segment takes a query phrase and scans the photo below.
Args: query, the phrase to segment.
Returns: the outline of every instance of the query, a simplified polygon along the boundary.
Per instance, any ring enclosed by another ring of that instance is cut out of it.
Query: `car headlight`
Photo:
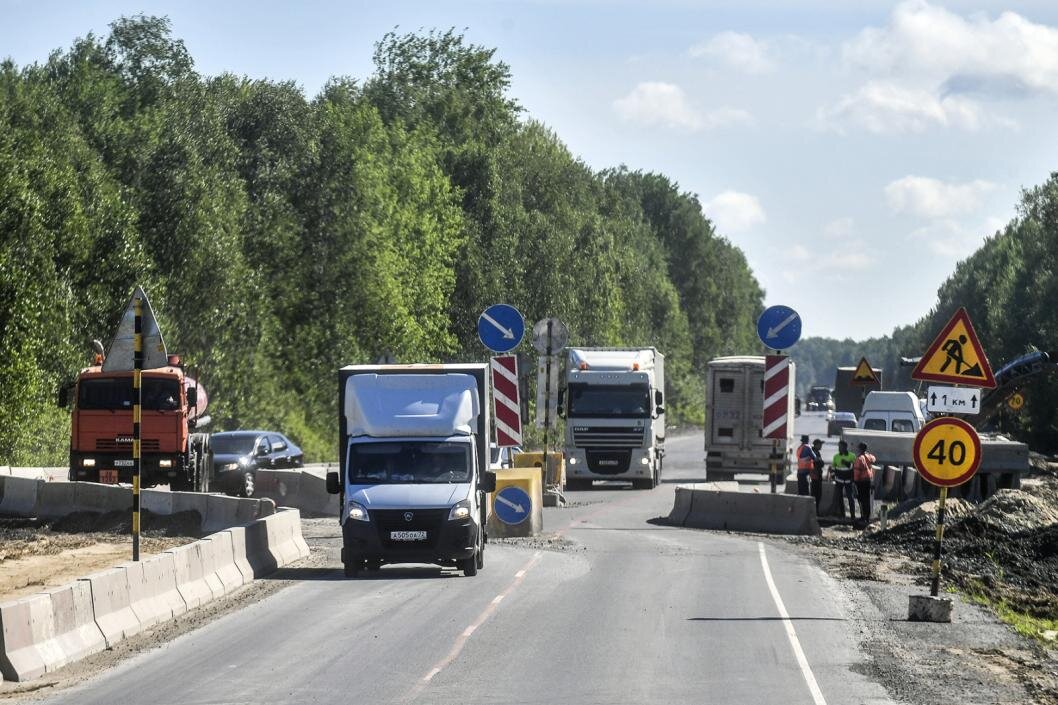
[[[234,462],[225,464],[221,467],[221,471],[230,471],[238,469],[240,463]]]
[[[238,465],[245,467],[249,467],[253,462],[250,457],[245,456],[238,459]]]
[[[365,507],[354,501],[349,500],[346,504],[345,511],[345,518],[357,521],[369,522],[369,516]]]
[[[82,467],[94,467],[96,463],[94,458],[82,458]]]
[[[467,519],[471,513],[471,506],[469,500],[463,500],[452,507],[449,517],[450,521]]]

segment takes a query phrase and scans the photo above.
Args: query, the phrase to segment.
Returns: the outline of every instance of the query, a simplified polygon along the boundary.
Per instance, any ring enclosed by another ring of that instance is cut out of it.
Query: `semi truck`
[[[835,412],[850,412],[859,417],[863,409],[863,404],[869,392],[882,390],[883,370],[876,368],[872,368],[877,381],[869,384],[854,383],[853,379],[855,375],[856,367],[838,367],[836,370],[834,392]]]
[[[441,365],[357,365],[340,368],[338,376],[339,442],[339,472],[327,473],[327,491],[340,496],[340,521],[343,541],[341,553],[345,577],[357,577],[362,570],[378,571],[384,563],[426,563],[455,568],[472,577],[483,567],[488,506],[486,495],[495,490],[496,475],[489,470],[490,393],[488,364],[445,364]]]
[[[594,480],[629,480],[635,489],[651,489],[660,484],[665,451],[664,356],[654,348],[645,348],[572,348],[568,350],[565,381],[560,400],[560,413],[565,419],[564,455],[566,463],[566,488],[570,490],[589,489]]]
[[[706,473],[709,481],[731,479],[738,473],[769,473],[775,449],[775,441],[763,437],[763,423],[765,357],[761,356],[731,356],[713,359],[707,365],[705,427]],[[778,442],[778,453],[785,453],[792,441],[795,415],[793,391],[796,387],[795,364],[791,361],[789,367],[789,387],[787,417],[787,438]]]

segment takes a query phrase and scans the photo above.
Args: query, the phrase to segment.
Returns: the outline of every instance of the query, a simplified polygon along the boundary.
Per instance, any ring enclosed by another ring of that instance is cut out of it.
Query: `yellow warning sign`
[[[994,388],[996,384],[992,370],[965,308],[960,308],[953,316],[933,342],[912,373],[912,379],[919,381],[933,381],[987,388]]]
[[[963,484],[975,474],[981,463],[981,444],[975,429],[966,422],[956,418],[944,417],[931,421],[917,433],[913,446],[914,461],[921,477],[935,486],[952,487]]]
[[[873,369],[865,357],[863,357],[858,364],[852,378],[852,383],[864,385],[878,383],[878,378]]]
[[[1016,393],[1008,399],[1007,403],[1010,409],[1017,411],[1021,409],[1024,406],[1025,400],[1023,395],[1019,393]]]

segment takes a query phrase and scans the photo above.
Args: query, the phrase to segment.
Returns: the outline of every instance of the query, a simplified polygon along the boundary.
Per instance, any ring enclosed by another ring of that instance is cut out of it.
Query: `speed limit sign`
[[[968,481],[977,471],[981,462],[981,444],[976,430],[962,419],[943,417],[930,422],[919,431],[914,441],[913,452],[916,467],[923,479],[934,485],[942,487],[956,487]]]

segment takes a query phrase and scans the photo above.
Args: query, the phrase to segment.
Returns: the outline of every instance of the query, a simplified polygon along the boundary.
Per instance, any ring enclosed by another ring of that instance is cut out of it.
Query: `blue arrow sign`
[[[480,316],[478,320],[478,330],[479,338],[484,346],[493,351],[499,353],[507,352],[517,347],[522,340],[525,330],[524,319],[518,310],[511,306],[504,304],[495,304],[486,309]]]
[[[532,504],[529,495],[519,487],[509,485],[500,489],[495,496],[494,510],[501,521],[510,525],[520,524],[532,514]]]
[[[776,305],[768,308],[762,313],[757,322],[757,328],[758,336],[765,346],[771,349],[780,350],[792,347],[801,338],[801,319],[798,313],[788,306]]]

